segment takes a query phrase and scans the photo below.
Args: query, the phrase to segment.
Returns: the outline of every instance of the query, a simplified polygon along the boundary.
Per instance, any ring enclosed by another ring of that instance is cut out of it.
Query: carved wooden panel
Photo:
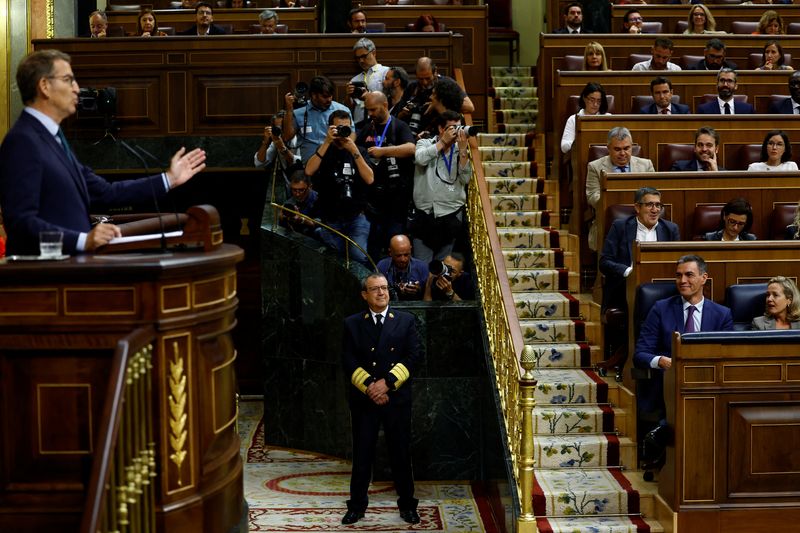
[[[684,427],[688,430],[683,432],[683,439],[681,443],[684,461],[682,478],[683,482],[682,501],[689,503],[710,502],[715,500],[715,473],[716,447],[715,436],[717,420],[715,410],[716,402],[714,397],[690,397],[684,399],[682,409]]]

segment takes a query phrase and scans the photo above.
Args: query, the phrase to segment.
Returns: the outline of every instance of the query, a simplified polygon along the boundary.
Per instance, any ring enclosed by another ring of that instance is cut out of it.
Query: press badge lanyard
[[[375,146],[380,148],[385,140],[388,128],[392,120],[391,115],[385,126],[381,135],[377,135],[377,131],[375,137]],[[374,129],[374,122],[373,127]]]
[[[442,157],[446,166],[448,171],[448,175],[451,175],[452,160],[453,162],[455,144],[452,144],[450,150],[449,157],[443,153],[442,152]]]

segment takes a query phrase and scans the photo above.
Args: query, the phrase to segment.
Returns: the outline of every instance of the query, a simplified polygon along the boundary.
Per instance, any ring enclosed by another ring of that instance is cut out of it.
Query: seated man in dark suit
[[[647,106],[641,107],[639,111],[640,114],[689,114],[689,106],[678,103],[672,103],[672,98],[673,94],[671,81],[667,77],[659,76],[650,81],[650,86],[651,92],[654,102]]]
[[[89,212],[94,205],[108,206],[148,203],[167,194],[169,190],[182,184],[204,168],[205,152],[197,148],[188,154],[183,147],[173,156],[169,169],[160,175],[110,184],[79,162],[70,148],[59,124],[75,113],[78,100],[79,86],[73,74],[67,54],[52,49],[33,52],[24,58],[17,69],[16,80],[25,108],[0,147],[0,204],[8,237],[7,254],[37,254],[39,250],[39,234],[43,231],[63,232],[63,251],[68,254],[84,251],[94,251],[122,233],[114,224],[101,223],[91,227]]]
[[[679,294],[656,302],[649,312],[638,337],[634,355],[634,365],[639,368],[652,369],[650,380],[645,382],[649,385],[637,387],[637,404],[640,415],[650,415],[643,418],[656,422],[665,418],[665,407],[663,393],[663,372],[670,369],[672,361],[671,357],[672,337],[673,332],[730,331],[733,327],[731,310],[703,297],[703,287],[708,277],[706,263],[701,257],[694,255],[684,255],[677,261],[676,284]]]
[[[227,32],[219,26],[213,24],[213,9],[210,3],[201,1],[195,5],[196,24],[185,31],[181,32],[181,35],[199,36],[214,35],[225,35]]]
[[[663,208],[661,201],[661,194],[657,189],[650,187],[643,187],[635,192],[634,201],[635,214],[625,218],[620,218],[614,221],[606,237],[600,256],[599,267],[605,278],[603,294],[603,309],[614,308],[627,309],[625,280],[632,270],[632,246],[634,241],[644,242],[657,241],[680,241],[679,227],[674,223],[660,218]]]
[[[697,114],[751,114],[755,113],[754,107],[746,102],[739,102],[734,99],[735,92],[738,86],[737,79],[737,74],[735,70],[723,67],[717,74],[717,84],[718,98],[714,101],[708,102],[697,107]]]
[[[556,34],[586,34],[593,33],[582,28],[583,21],[583,7],[581,3],[577,2],[570,2],[564,9],[563,20],[564,18],[564,27],[558,29],[553,32]]]
[[[789,78],[788,83],[790,97],[784,100],[778,105],[770,104],[769,113],[778,114],[800,114],[800,71],[794,71]]]
[[[704,59],[694,65],[688,66],[687,70],[718,70],[723,67],[733,69],[737,68],[736,63],[726,60],[726,46],[720,39],[712,38],[706,44],[704,52]]]
[[[716,171],[725,169],[718,166],[718,151],[721,140],[720,136],[715,129],[707,126],[699,127],[695,134],[695,146],[694,150],[695,156],[692,160],[682,160],[674,162],[669,171]]]

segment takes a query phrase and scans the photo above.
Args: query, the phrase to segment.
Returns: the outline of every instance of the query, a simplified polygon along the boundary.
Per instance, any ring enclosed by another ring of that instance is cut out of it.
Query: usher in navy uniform
[[[412,377],[422,358],[418,333],[413,315],[389,308],[389,296],[386,279],[380,274],[372,274],[364,283],[362,295],[369,305],[368,310],[346,317],[343,347],[343,365],[346,379],[350,378],[349,396],[353,443],[353,462],[348,510],[342,523],[353,523],[362,517],[368,503],[367,491],[371,478],[374,455],[380,426],[384,428],[401,518],[414,524],[419,521],[416,510],[418,500],[414,498],[414,485],[410,451]],[[381,406],[369,396],[368,386],[385,379],[387,401]],[[381,313],[382,327],[376,324],[376,313]]]

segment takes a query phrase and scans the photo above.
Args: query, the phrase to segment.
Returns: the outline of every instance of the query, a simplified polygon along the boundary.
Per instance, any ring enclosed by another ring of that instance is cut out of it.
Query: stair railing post
[[[535,367],[535,356],[533,347],[525,345],[519,360],[524,372],[519,379],[519,399],[518,406],[521,423],[521,437],[522,441],[518,462],[519,466],[520,502],[521,512],[518,522],[518,533],[536,532],[536,523],[532,505],[533,485],[535,461],[533,437],[533,413],[535,405],[535,393],[537,382],[532,371]]]

